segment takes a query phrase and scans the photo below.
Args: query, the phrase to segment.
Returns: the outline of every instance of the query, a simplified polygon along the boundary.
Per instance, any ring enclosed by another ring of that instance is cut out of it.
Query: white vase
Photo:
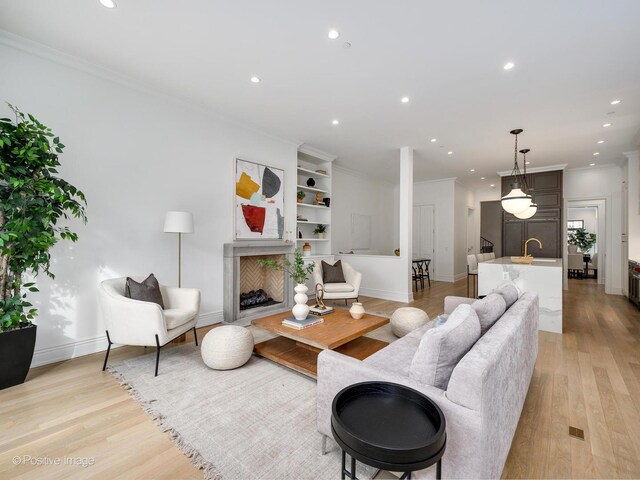
[[[318,239],[324,239],[324,233],[318,233],[317,236]]]
[[[349,311],[349,312],[352,317],[353,318],[357,320],[362,318],[365,314],[365,310],[362,303],[358,302],[354,302],[351,307]]]
[[[307,318],[310,308],[307,304],[308,298],[306,294],[309,288],[304,284],[299,284],[294,287],[295,293],[294,300],[296,304],[292,309],[293,316],[298,320],[303,320]]]

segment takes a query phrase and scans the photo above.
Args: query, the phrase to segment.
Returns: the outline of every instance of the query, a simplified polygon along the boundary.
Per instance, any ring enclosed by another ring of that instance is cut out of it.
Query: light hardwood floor
[[[539,357],[523,412],[503,475],[507,478],[640,478],[640,314],[623,297],[606,295],[594,281],[572,280],[565,296],[565,335],[540,332]],[[102,353],[31,370],[26,384],[0,392],[0,478],[202,478],[202,473],[177,449],[110,374],[101,372]],[[425,309],[432,318],[441,312],[445,295],[466,295],[466,281],[454,283],[432,282],[432,288],[417,294],[413,306]],[[13,465],[12,457],[25,455],[35,457],[93,457],[96,465],[85,468],[73,465]],[[361,298],[370,311],[389,313],[402,304],[369,298]],[[143,354],[143,348],[125,347],[112,351],[111,361]],[[585,441],[569,437],[569,425],[585,430]],[[200,338],[209,329],[200,329]]]

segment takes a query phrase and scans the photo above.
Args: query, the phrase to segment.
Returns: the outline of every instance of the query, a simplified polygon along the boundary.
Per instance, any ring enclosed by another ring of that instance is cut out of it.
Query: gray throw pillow
[[[445,324],[440,327],[430,329],[424,334],[412,360],[409,376],[418,382],[434,386],[443,390],[447,388],[449,380],[454,368],[480,337],[480,326],[477,314],[467,303],[457,307],[449,316]]]
[[[520,293],[514,284],[505,283],[494,290],[490,293],[496,293],[500,295],[505,299],[506,309],[508,309],[519,299]]]
[[[144,281],[140,283],[128,277],[126,278],[125,293],[126,297],[136,300],[156,303],[164,310],[164,304],[159,284],[153,273],[152,272]]]
[[[323,283],[346,283],[342,267],[341,260],[339,260],[333,265],[331,265],[322,260]]]
[[[481,300],[476,300],[472,305],[472,307],[478,316],[481,329],[481,335],[484,335],[504,313],[506,309],[506,303],[503,297],[496,293],[491,293]]]

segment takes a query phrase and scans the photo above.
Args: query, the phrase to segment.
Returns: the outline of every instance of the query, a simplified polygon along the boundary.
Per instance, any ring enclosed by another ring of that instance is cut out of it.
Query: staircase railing
[[[494,251],[494,243],[485,238],[481,236],[480,238],[481,242],[480,249],[480,253],[490,253]]]

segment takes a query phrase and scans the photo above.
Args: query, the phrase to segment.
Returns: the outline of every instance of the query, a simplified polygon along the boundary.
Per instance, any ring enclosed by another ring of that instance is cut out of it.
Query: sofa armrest
[[[175,287],[161,286],[161,291],[165,307],[173,309],[177,308],[182,309],[186,309],[200,311],[201,295],[200,290],[192,288],[179,288]]]
[[[451,314],[455,309],[457,307],[462,304],[472,304],[476,299],[472,298],[452,296],[446,296],[444,302],[444,314]]]
[[[121,296],[111,295],[103,290],[100,295],[101,308],[106,328],[109,332],[110,338],[113,343],[125,345],[155,346],[156,333],[161,341],[166,337],[167,332],[162,309],[158,304],[135,300]]]

